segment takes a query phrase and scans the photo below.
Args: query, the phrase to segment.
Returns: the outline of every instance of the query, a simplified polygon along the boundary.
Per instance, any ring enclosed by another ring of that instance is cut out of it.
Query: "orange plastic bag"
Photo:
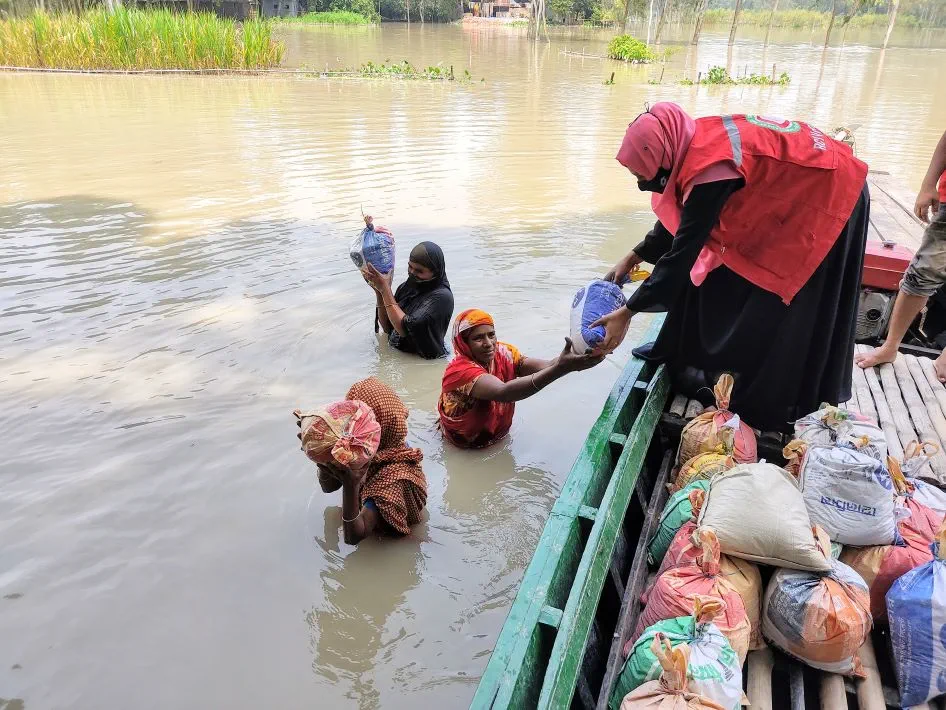
[[[834,673],[863,676],[863,669],[856,654],[873,627],[867,586],[858,574],[848,566],[832,559],[830,572],[814,572],[780,569],[772,576],[766,591],[762,619],[762,628],[765,638],[781,650],[813,667]],[[819,527],[819,543],[829,555],[830,541]]]
[[[886,617],[886,594],[897,579],[910,570],[932,561],[930,546],[943,522],[944,516],[912,498],[912,486],[903,476],[900,463],[888,456],[887,464],[898,496],[897,502],[910,515],[898,521],[897,528],[903,544],[863,547],[845,547],[839,559],[858,572],[870,588],[870,608],[875,621]]]
[[[751,629],[750,636],[750,650],[764,649],[765,644],[761,634],[760,621],[763,586],[760,571],[757,565],[747,560],[721,554],[719,561],[720,576],[726,579],[736,589],[744,604]],[[702,554],[701,534],[705,538],[710,529],[697,527],[695,521],[685,525],[676,535],[657,573],[657,578],[668,570],[684,566],[697,565]],[[646,605],[651,590],[647,590],[642,596],[642,603]]]
[[[736,416],[728,410],[734,382],[732,375],[722,374],[714,388],[717,409],[706,411],[693,419],[683,428],[677,462],[687,462],[702,453],[712,453],[720,443],[719,430]],[[757,461],[757,445],[754,431],[744,422],[740,421],[734,426],[733,457],[737,463],[748,463]]]
[[[703,696],[689,692],[688,666],[690,650],[688,644],[682,644],[673,649],[669,640],[659,634],[653,640],[652,651],[659,661],[662,668],[660,680],[645,683],[626,695],[620,706],[620,710],[730,710]]]
[[[647,603],[641,614],[631,643],[641,636],[646,628],[657,622],[690,614],[698,597],[708,597],[719,600],[723,607],[714,622],[730,643],[740,658],[740,662],[744,662],[751,644],[751,626],[743,600],[733,583],[720,574],[720,546],[713,530],[706,530],[701,536],[702,555],[697,565],[682,566],[667,571],[658,578],[650,592]]]

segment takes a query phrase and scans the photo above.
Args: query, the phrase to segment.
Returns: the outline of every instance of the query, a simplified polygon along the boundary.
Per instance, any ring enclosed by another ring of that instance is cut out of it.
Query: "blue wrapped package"
[[[367,226],[359,232],[350,245],[350,257],[357,268],[363,269],[366,263],[373,265],[381,274],[388,274],[394,269],[395,259],[395,245],[392,233],[383,227],[374,225],[366,218]]]
[[[588,327],[597,320],[624,305],[626,301],[620,287],[614,283],[602,280],[594,280],[578,291],[574,298],[571,311],[571,323],[570,332],[574,351],[578,354],[584,354],[587,350],[596,347],[604,338],[605,330],[603,326],[592,328]]]
[[[933,560],[906,573],[893,584],[886,597],[894,659],[901,696],[901,706],[907,707],[923,703],[946,692],[946,558],[946,527],[939,531],[936,542],[931,545]]]

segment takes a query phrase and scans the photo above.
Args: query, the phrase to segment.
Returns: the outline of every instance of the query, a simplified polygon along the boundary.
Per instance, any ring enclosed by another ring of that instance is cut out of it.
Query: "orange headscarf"
[[[498,344],[489,370],[473,359],[472,353],[464,334],[473,328],[484,325],[494,326],[494,322],[490,314],[478,309],[469,309],[458,315],[454,323],[453,336],[454,357],[443,374],[442,393],[448,393],[466,386],[485,374],[490,374],[505,382],[515,379],[517,366],[522,357],[516,348],[503,342]],[[488,445],[505,435],[511,427],[515,407],[514,403],[481,400],[471,409],[458,416],[449,416],[443,407],[443,394],[438,405],[441,427],[447,437],[457,445],[478,447]]]

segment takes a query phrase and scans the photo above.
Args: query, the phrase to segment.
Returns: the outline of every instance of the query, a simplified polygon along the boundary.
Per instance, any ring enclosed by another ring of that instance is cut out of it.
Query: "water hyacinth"
[[[281,62],[284,46],[272,38],[272,22],[254,19],[240,23],[208,13],[178,13],[165,9],[139,9],[120,7],[113,12],[94,10],[78,15],[68,13],[50,14],[38,10],[26,17],[0,21],[0,65],[9,66],[89,70],[102,69],[133,70],[158,69],[259,69],[275,67]]]

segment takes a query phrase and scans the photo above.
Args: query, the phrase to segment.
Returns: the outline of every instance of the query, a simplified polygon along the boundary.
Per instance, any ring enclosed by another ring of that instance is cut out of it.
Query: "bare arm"
[[[379,520],[377,512],[369,508],[362,507],[360,501],[360,494],[363,477],[363,472],[351,472],[343,477],[343,502],[342,511],[344,540],[348,544],[354,545],[372,534],[378,527]]]
[[[532,374],[537,373],[554,365],[556,360],[548,360],[523,356],[519,369],[520,376],[524,377]]]
[[[520,376],[506,383],[490,374],[480,376],[476,381],[470,393],[475,399],[503,402],[515,402],[528,398],[556,380],[571,372],[588,369],[601,362],[604,357],[589,355],[575,355],[572,351],[571,341],[566,337],[565,347],[560,355],[545,368],[531,374]],[[538,359],[532,362],[545,362]]]
[[[940,177],[946,170],[946,132],[940,139],[935,149],[928,169],[921,186],[914,209],[916,215],[925,222],[929,222],[928,210],[937,211],[939,204],[937,184]]]
[[[393,271],[387,275],[381,274],[371,264],[367,264],[363,272],[365,280],[375,289],[379,322],[385,333],[390,333],[392,329],[402,336],[407,335],[403,323],[406,315],[396,302],[391,283],[393,276]]]

